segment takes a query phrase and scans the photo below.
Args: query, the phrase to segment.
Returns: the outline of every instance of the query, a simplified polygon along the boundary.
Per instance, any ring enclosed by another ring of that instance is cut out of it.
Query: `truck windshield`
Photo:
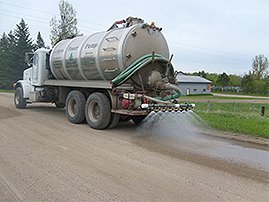
[[[49,64],[50,60],[50,55],[48,52],[46,55],[46,69],[49,70],[50,68],[50,62]]]
[[[33,59],[33,65],[37,66],[38,65],[38,61],[39,57],[38,54],[35,53]]]
[[[30,67],[33,63],[33,59],[34,55],[32,52],[26,52],[25,55],[25,61]]]

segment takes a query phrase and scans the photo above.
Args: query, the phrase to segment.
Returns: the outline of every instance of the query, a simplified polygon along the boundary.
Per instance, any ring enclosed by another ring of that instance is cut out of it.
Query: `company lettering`
[[[95,44],[86,44],[85,49],[93,49],[97,47],[97,43],[93,43]]]

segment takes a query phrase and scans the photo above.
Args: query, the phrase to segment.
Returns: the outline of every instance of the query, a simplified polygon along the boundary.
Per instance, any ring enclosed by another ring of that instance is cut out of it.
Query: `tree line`
[[[1,35],[0,42],[0,89],[12,89],[13,85],[17,80],[22,79],[23,75],[23,71],[28,68],[27,62],[25,60],[25,54],[34,51],[39,48],[45,47],[45,44],[40,32],[37,33],[37,38],[35,42],[30,36],[29,28],[26,22],[22,18],[20,23],[16,25],[16,28],[7,34],[5,32]],[[50,21],[50,28],[51,26],[50,35],[51,43],[52,47],[57,43],[63,39],[72,38],[78,35],[76,12],[71,4],[64,0],[60,0],[58,5],[59,9],[59,14],[60,18],[53,17]]]
[[[32,52],[39,48],[45,47],[45,44],[39,31],[35,43],[30,35],[28,26],[22,18],[20,23],[16,25],[15,29],[7,34],[4,32],[0,39],[0,89],[12,89],[14,83],[18,80],[22,78],[23,71],[28,67],[27,63],[25,60],[25,54],[28,52]]]
[[[233,74],[228,74],[224,72],[220,74],[214,73],[210,73],[203,71],[196,72],[192,73],[186,73],[190,75],[200,76],[211,81],[212,83],[212,88],[214,91],[221,92],[229,91],[234,92],[242,92],[245,94],[252,94],[269,95],[269,79],[268,58],[261,54],[254,57],[252,61],[252,69],[247,73],[242,76]]]

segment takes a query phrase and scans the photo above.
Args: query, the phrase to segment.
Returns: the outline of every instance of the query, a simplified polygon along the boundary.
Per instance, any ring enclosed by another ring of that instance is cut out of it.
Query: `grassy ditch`
[[[200,95],[196,96],[182,96],[179,101],[182,102],[193,103],[197,104],[194,110],[210,127],[223,131],[262,137],[269,138],[269,100],[265,103],[255,103],[256,100],[266,100],[269,98],[250,98],[217,96],[209,95]],[[260,115],[262,106],[265,106],[265,116],[263,117]]]
[[[198,102],[200,103],[196,103],[196,106],[194,110],[208,125],[214,128],[224,131],[232,132],[249,135],[262,137],[269,138],[269,104],[251,103],[244,103],[236,102],[222,103],[210,102],[204,103]],[[265,115],[262,117],[260,114],[262,106],[265,106]]]

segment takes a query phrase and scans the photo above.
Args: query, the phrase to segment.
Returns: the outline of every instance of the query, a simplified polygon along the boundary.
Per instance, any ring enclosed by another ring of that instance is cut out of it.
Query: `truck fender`
[[[21,80],[19,80],[19,82],[18,80],[14,86],[16,90],[17,87],[21,87],[23,91],[23,98],[28,99],[29,99],[30,92],[35,90],[34,89],[34,88],[29,81]]]
[[[111,90],[107,90],[107,92],[109,96],[111,103],[111,107],[112,109],[116,109],[118,107],[116,105],[117,101],[117,97],[116,96],[112,94]]]

